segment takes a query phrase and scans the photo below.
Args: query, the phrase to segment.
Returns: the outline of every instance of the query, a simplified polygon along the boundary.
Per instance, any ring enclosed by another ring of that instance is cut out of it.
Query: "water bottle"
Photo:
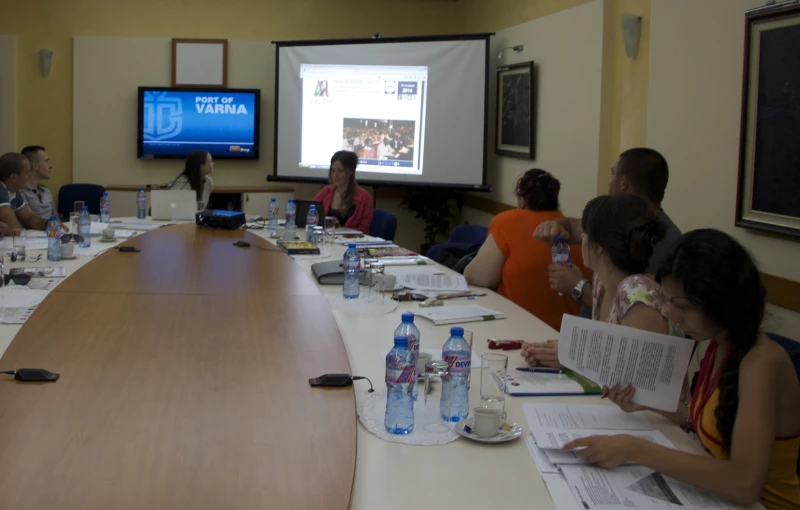
[[[289,199],[286,208],[286,216],[284,236],[284,240],[289,240],[294,241],[296,234],[296,206],[293,199]]]
[[[394,333],[394,337],[403,336],[408,337],[408,349],[415,358],[415,366],[419,355],[420,341],[420,333],[414,322],[414,313],[407,312],[402,314],[402,322],[397,328]],[[414,381],[413,396],[414,400],[416,400],[418,396],[418,383],[419,373],[416,373]]]
[[[311,204],[306,219],[306,240],[313,243],[313,237],[314,227],[316,226],[317,218],[317,213],[315,205]]]
[[[270,202],[268,210],[268,235],[271,237],[276,237],[277,233],[279,210],[277,199],[273,197]]]
[[[59,262],[61,259],[60,226],[54,214],[49,220],[46,227],[46,231],[48,240],[47,255],[47,260],[53,262]]]
[[[385,429],[392,434],[408,434],[412,432],[414,427],[414,412],[412,390],[414,385],[416,364],[415,357],[408,349],[409,339],[404,336],[395,335],[394,346],[386,356],[386,374],[385,379],[387,387],[387,399],[385,415]]]
[[[450,331],[451,335],[442,347],[442,356],[449,366],[449,375],[443,376],[440,409],[442,419],[449,422],[457,422],[467,418],[469,414],[468,379],[471,366],[471,349],[464,337],[464,329],[460,327],[454,327]]]
[[[144,188],[140,188],[137,194],[136,200],[137,208],[137,219],[145,219],[147,215],[146,212],[146,206],[147,198],[145,193]]]
[[[360,258],[356,249],[356,244],[350,243],[343,257],[343,270],[344,274],[343,295],[345,299],[355,299],[359,297],[360,291],[360,282],[359,278],[360,262]]]
[[[108,193],[104,192],[101,198],[100,203],[100,219],[101,223],[109,224],[111,220],[110,209],[110,199]]]
[[[567,267],[572,267],[570,249],[569,245],[564,241],[560,235],[555,237],[555,242],[552,247],[552,264],[561,265]],[[565,294],[558,292],[559,296],[563,296]]]
[[[78,246],[83,248],[90,247],[91,241],[91,219],[89,213],[88,206],[83,206],[79,219],[79,229],[78,227],[79,241]]]

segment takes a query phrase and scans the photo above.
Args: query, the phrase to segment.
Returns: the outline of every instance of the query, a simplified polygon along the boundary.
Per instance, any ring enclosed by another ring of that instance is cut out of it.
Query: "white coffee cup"
[[[494,437],[498,433],[503,417],[503,412],[499,409],[478,407],[473,410],[474,421],[474,425],[473,429],[475,434],[479,437],[484,438]]]
[[[376,284],[381,285],[382,283],[382,288],[385,290],[393,289],[396,285],[397,281],[396,275],[388,274],[378,274]]]
[[[108,228],[103,229],[102,234],[103,239],[108,240],[113,240],[115,237],[115,229],[110,227]]]
[[[417,358],[416,369],[418,375],[424,376],[425,372],[425,368],[426,364],[432,360],[432,353],[420,352]]]
[[[64,257],[72,257],[74,254],[75,244],[73,243],[65,243],[61,244],[61,256]]]

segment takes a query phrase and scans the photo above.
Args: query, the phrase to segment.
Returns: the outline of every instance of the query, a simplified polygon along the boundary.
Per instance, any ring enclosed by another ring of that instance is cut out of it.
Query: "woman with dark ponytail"
[[[463,272],[470,284],[497,289],[498,293],[522,307],[558,331],[564,313],[575,314],[579,313],[579,305],[569,296],[560,296],[549,288],[548,265],[552,262],[551,247],[534,239],[532,233],[541,223],[565,217],[558,211],[559,181],[546,171],[539,169],[530,169],[517,182],[515,191],[519,208],[498,214],[491,222],[487,238],[476,256]],[[575,247],[571,253],[573,264],[582,268],[581,251]]]
[[[657,212],[652,212],[645,200],[635,195],[612,196],[599,196],[585,205],[581,222],[583,231],[582,240],[583,261],[594,273],[592,284],[592,316],[594,320],[665,334],[683,336],[679,329],[669,320],[667,312],[668,306],[663,290],[653,277],[645,273],[655,245],[663,238],[667,228]],[[558,355],[558,342],[524,344],[521,354],[531,366],[560,366]]]
[[[676,422],[694,430],[711,456],[699,456],[666,448],[629,436],[592,437],[567,444],[568,449],[586,447],[580,452],[591,462],[607,468],[631,461],[644,465],[676,480],[708,490],[736,503],[746,505],[758,501],[769,510],[800,508],[800,492],[796,470],[800,440],[800,387],[794,367],[786,351],[768,338],[760,328],[764,316],[765,294],[756,266],[746,250],[727,234],[713,230],[697,230],[684,235],[675,246],[658,273],[670,302],[670,315],[690,337],[700,341],[710,340],[691,402],[674,413],[661,413]],[[615,387],[608,396],[626,412],[645,409],[632,403],[633,389],[618,391]]]
[[[195,191],[198,203],[202,202],[204,208],[207,206],[213,187],[213,182],[210,176],[214,168],[214,163],[211,154],[202,150],[195,150],[188,155],[185,162],[185,166],[183,170],[170,187],[171,190],[191,190]]]

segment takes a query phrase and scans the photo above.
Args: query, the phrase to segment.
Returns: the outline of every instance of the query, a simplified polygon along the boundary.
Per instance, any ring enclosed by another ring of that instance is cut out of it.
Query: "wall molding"
[[[771,304],[791,310],[800,313],[800,282],[790,280],[777,276],[761,272],[762,283],[767,290],[766,301]],[[514,206],[470,194],[464,196],[464,207],[469,207],[493,215],[516,208]]]

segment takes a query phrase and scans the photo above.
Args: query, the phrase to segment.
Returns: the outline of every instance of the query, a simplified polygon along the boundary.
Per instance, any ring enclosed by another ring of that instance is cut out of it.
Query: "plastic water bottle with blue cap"
[[[310,207],[306,217],[306,241],[313,243],[313,236],[314,228],[317,222],[317,213],[314,203]]]
[[[145,219],[147,215],[146,212],[147,206],[146,208],[147,197],[143,187],[141,187],[137,194],[136,200],[137,210],[137,219]]]
[[[285,228],[283,237],[284,241],[294,241],[296,234],[296,205],[293,199],[289,199],[286,207],[285,220]]]
[[[402,322],[394,332],[394,336],[408,336],[408,349],[415,358],[415,367],[419,354],[421,334],[414,323],[414,314],[410,312],[406,312],[402,314]],[[415,401],[418,396],[418,386],[419,373],[416,373],[414,380],[413,397]]]
[[[79,227],[78,232],[79,236],[78,246],[84,248],[90,247],[91,243],[91,220],[88,208],[88,206],[84,206],[79,217]]]
[[[271,237],[276,237],[277,235],[279,208],[277,200],[274,196],[270,202],[268,210],[268,235]]]
[[[416,368],[416,360],[408,348],[409,339],[405,336],[398,336],[394,337],[394,346],[386,356],[386,374],[385,379],[387,387],[387,399],[385,415],[385,429],[392,434],[410,434],[414,428],[414,410],[412,393],[414,384]]]
[[[357,299],[360,294],[360,279],[359,275],[360,269],[360,258],[356,248],[356,244],[350,243],[343,257],[343,267],[344,278],[343,285],[343,297],[346,299]]]
[[[572,267],[570,249],[569,244],[564,241],[562,237],[559,235],[555,237],[555,241],[552,247],[552,263],[556,265],[561,265],[567,267]],[[559,296],[563,296],[563,294],[559,292]]]
[[[450,422],[458,422],[467,418],[469,413],[468,378],[471,367],[471,349],[464,336],[464,329],[460,327],[452,327],[450,333],[451,335],[442,347],[442,359],[449,364],[449,375],[442,377],[442,390],[440,408],[440,413],[443,420]]]

